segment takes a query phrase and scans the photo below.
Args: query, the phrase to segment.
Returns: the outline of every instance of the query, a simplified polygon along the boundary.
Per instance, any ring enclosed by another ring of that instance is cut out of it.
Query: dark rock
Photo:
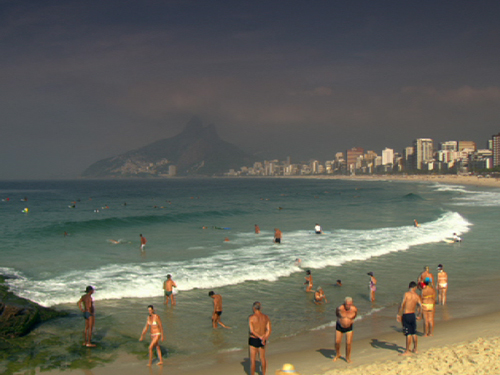
[[[9,291],[9,287],[5,283],[4,278],[0,275],[0,338],[14,338],[26,335],[39,324],[51,319],[68,315],[64,312],[60,312],[50,308],[46,308],[26,299],[17,296]]]

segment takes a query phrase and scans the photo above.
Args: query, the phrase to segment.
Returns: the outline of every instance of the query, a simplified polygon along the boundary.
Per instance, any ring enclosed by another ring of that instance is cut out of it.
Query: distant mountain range
[[[113,157],[101,160],[91,165],[82,173],[82,177],[95,178],[130,177],[159,177],[166,176],[175,169],[177,174],[181,176],[194,175],[202,175],[207,176],[220,175],[232,168],[237,169],[244,165],[252,164],[254,159],[236,146],[222,140],[218,135],[214,125],[203,126],[202,121],[197,118],[193,118],[187,123],[182,132],[173,137],[155,142],[141,148]]]

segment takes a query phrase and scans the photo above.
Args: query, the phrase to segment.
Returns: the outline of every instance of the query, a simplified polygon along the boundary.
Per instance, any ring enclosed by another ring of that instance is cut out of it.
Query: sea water
[[[141,348],[128,343],[138,339],[147,317],[147,305],[153,304],[165,327],[165,341],[162,345],[170,361],[179,363],[220,353],[246,350],[249,317],[253,301],[260,301],[273,324],[272,342],[307,333],[333,329],[336,308],[346,296],[351,296],[359,311],[358,321],[377,323],[377,316],[393,316],[409,282],[416,279],[427,265],[435,275],[437,264],[442,263],[449,274],[449,316],[461,317],[496,308],[488,294],[498,279],[499,259],[497,254],[500,190],[415,182],[257,178],[249,179],[200,179],[0,182],[1,256],[0,273],[6,276],[13,292],[40,304],[71,312],[71,316],[40,326],[41,332],[72,337],[68,345],[81,341],[83,322],[76,304],[87,285],[95,286],[96,327],[95,342],[105,348],[108,341],[135,353]],[[224,311],[221,320],[233,329],[213,331],[211,324],[212,299],[207,296],[210,290],[222,295]],[[304,291],[305,270],[312,270],[315,288],[321,285],[329,302],[319,307],[312,302],[312,294]],[[168,273],[178,285],[177,306],[164,307],[162,285]],[[373,272],[378,281],[375,304],[368,300],[368,272]],[[284,232],[282,244],[273,244],[274,227]],[[463,243],[450,244],[442,241],[452,237],[454,232],[464,239]],[[140,251],[140,233],[148,240],[144,253]],[[317,236],[313,230],[317,222],[325,233]],[[261,234],[254,234],[254,224],[260,225]],[[343,287],[335,286],[337,278],[342,280]],[[414,219],[418,220],[420,227],[414,227]]]

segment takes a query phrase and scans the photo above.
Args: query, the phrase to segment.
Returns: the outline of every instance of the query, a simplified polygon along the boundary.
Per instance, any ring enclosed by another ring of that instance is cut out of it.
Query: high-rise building
[[[348,149],[346,153],[347,165],[347,170],[350,171],[354,171],[356,168],[356,164],[358,160],[358,158],[363,156],[364,152],[364,149],[359,147],[354,147],[349,150]]]
[[[386,165],[393,164],[394,160],[394,150],[386,147],[382,152],[382,165]]]
[[[416,169],[420,170],[423,169],[426,164],[433,161],[433,140],[428,138],[420,138],[413,141],[414,147],[414,161]]]
[[[404,169],[406,170],[410,170],[414,168],[413,158],[414,154],[414,147],[406,147],[403,151],[403,157]]]
[[[492,142],[493,160],[493,167],[499,166],[500,164],[500,133],[496,134],[498,135],[493,135],[492,138]]]
[[[456,141],[448,141],[444,142],[441,142],[440,145],[440,150],[447,151],[458,151],[458,142]]]
[[[476,143],[473,141],[459,141],[458,144],[458,151],[470,150],[473,152],[475,152],[477,150]]]

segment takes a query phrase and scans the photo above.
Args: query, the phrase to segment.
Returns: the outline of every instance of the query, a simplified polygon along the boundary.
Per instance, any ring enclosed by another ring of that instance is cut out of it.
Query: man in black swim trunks
[[[340,358],[340,347],[342,339],[343,334],[346,333],[346,361],[350,363],[352,362],[350,357],[351,353],[353,336],[353,322],[357,315],[357,308],[353,305],[353,301],[351,297],[345,297],[344,303],[336,309],[337,320],[336,327],[336,341],[335,345],[336,351],[336,355],[333,359],[334,362]]]
[[[212,316],[212,320],[213,328],[217,328],[219,323],[223,328],[231,329],[220,321],[220,317],[222,313],[222,298],[221,296],[216,294],[212,291],[211,291],[207,294],[213,299],[214,307],[214,308]]]
[[[267,363],[265,356],[265,346],[271,333],[271,323],[269,317],[261,312],[261,306],[260,302],[254,302],[253,307],[253,314],[249,318],[249,331],[250,335],[249,340],[250,360],[251,364],[250,371],[250,375],[254,375],[255,371],[256,363],[255,363],[257,354],[259,354],[261,362],[261,370],[262,375],[266,375]]]
[[[91,342],[92,332],[94,328],[95,322],[95,318],[94,313],[95,313],[92,295],[94,292],[94,288],[91,286],[87,286],[85,292],[86,294],[81,297],[77,304],[82,313],[85,320],[84,341],[83,346],[92,347],[97,346]]]
[[[413,281],[409,283],[409,291],[405,293],[403,300],[398,312],[397,321],[403,324],[403,332],[406,337],[406,351],[400,355],[410,355],[413,353],[417,353],[417,334],[416,336],[417,320],[421,320],[422,310],[421,297],[416,293],[417,283]],[[413,340],[413,350],[410,352],[410,347]],[[417,306],[419,310],[418,317],[416,315]]]

